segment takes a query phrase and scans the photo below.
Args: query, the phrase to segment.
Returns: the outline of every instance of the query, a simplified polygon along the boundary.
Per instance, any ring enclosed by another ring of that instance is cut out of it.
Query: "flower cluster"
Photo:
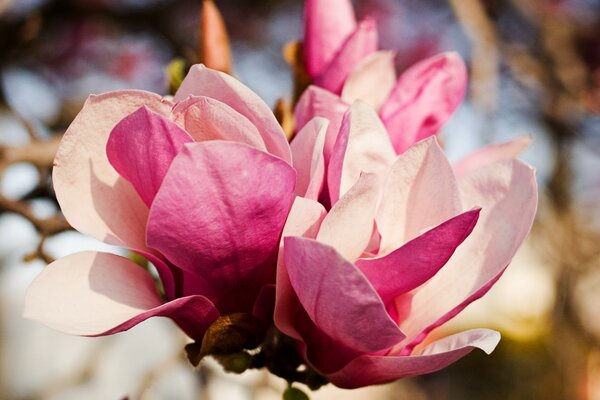
[[[538,204],[534,169],[515,158],[528,141],[524,139],[484,148],[451,165],[434,136],[463,99],[466,89],[466,67],[456,54],[444,54],[419,63],[396,79],[392,53],[377,51],[376,30],[372,20],[356,23],[349,0],[306,2],[305,67],[314,84],[307,89],[294,111],[299,130],[290,144],[270,109],[256,94],[229,75],[199,65],[193,66],[172,100],[143,91],[120,91],[90,97],[64,136],[56,157],[53,178],[57,197],[66,218],[77,230],[145,257],[156,267],[158,278],[126,257],[89,251],[65,257],[49,265],[32,284],[27,295],[25,316],[71,334],[95,336],[121,332],[153,316],[169,317],[200,346],[200,354],[234,354],[257,345],[266,351],[251,364],[285,371],[264,358],[274,354],[272,339],[285,337],[310,369],[340,387],[354,388],[436,371],[478,347],[490,353],[499,341],[499,333],[484,329],[471,330],[431,342],[428,334],[486,293],[502,274],[529,231]],[[229,343],[228,328],[241,321],[238,332],[263,332],[256,341],[219,345],[219,340]]]

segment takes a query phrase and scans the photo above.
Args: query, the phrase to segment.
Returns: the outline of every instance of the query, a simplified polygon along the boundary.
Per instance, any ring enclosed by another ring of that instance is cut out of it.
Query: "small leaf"
[[[283,400],[309,400],[309,396],[304,392],[301,390],[297,388],[289,386],[284,392],[283,395]]]

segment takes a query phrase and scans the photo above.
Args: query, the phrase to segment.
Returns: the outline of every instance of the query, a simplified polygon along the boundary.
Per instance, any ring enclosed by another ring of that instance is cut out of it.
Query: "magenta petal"
[[[338,387],[350,389],[389,382],[403,378],[421,375],[437,371],[446,367],[469,353],[474,349],[478,348],[489,354],[493,351],[500,339],[499,332],[483,329],[475,329],[450,336],[430,344],[419,355],[407,356],[395,356],[389,355],[381,356],[367,355],[359,356],[339,371],[328,376],[331,382]]]
[[[190,96],[185,100],[177,103],[173,109],[173,115],[176,122],[180,123],[193,138],[197,142],[209,140],[227,140],[245,143],[260,150],[267,151],[264,142],[257,128],[244,116],[226,104],[214,99],[207,97]]]
[[[321,74],[348,37],[356,29],[356,21],[351,0],[307,0],[305,4],[305,29],[303,45],[304,58],[308,74],[313,78]]]
[[[420,62],[410,68],[401,75],[387,102],[379,112],[386,126],[397,152],[401,153],[418,141],[435,134],[450,117],[462,101],[465,95],[467,86],[467,71],[463,61],[457,53],[444,53]]]
[[[389,316],[380,298],[362,273],[351,263],[342,258],[333,248],[308,238],[286,237],[284,241],[284,259],[290,281],[299,300],[315,325],[334,340],[356,351],[372,353],[388,349],[401,341],[405,337]]]
[[[131,183],[147,206],[150,206],[173,159],[185,143],[193,142],[191,137],[187,133],[174,123],[144,107],[142,107],[119,122],[112,131],[108,141],[106,150],[108,159],[117,172]]]
[[[244,307],[252,307],[253,297],[267,281],[273,279],[276,254],[280,235],[292,202],[295,183],[295,171],[287,163],[276,157],[239,143],[220,141],[210,141],[186,145],[173,162],[155,199],[150,212],[147,235],[148,244],[162,253],[172,262],[183,269],[197,274],[212,284],[213,291],[211,299],[224,302],[233,307],[241,306],[237,298],[245,300]]]
[[[382,176],[394,162],[396,156],[388,135],[375,110],[363,101],[357,100],[350,108],[345,115],[330,160],[327,181],[329,194],[332,205],[352,187],[363,173],[372,173]]]
[[[490,145],[479,149],[462,158],[452,165],[457,177],[462,177],[480,168],[492,163],[517,157],[532,141],[532,137],[522,137],[503,143]]]
[[[282,129],[271,110],[258,95],[234,78],[225,73],[207,68],[203,65],[199,64],[192,67],[174,97],[174,101],[179,102],[184,100],[190,96],[203,96],[211,98],[226,104],[247,118],[258,130],[268,151],[272,154],[291,164],[291,155],[289,145]]]
[[[26,296],[24,317],[39,321],[55,329],[71,334],[94,336],[108,335],[126,330],[153,316],[171,317],[188,335],[194,338],[201,338],[205,329],[220,315],[209,300],[201,296],[193,296],[179,299],[163,304],[157,292],[152,278],[149,273],[128,259],[108,253],[82,252],[62,258],[47,266],[31,285]]]
[[[330,63],[321,75],[315,79],[315,84],[326,89],[335,94],[341,94],[345,80],[361,61],[376,51],[378,46],[378,40],[377,27],[375,21],[370,19],[366,19],[359,24],[356,29],[348,38],[337,53],[335,55]]]
[[[479,216],[480,209],[475,209],[457,216],[443,223],[412,240],[393,252],[382,257],[369,259],[359,259],[356,264],[375,288],[386,304],[396,297],[421,285],[437,273],[446,263],[461,243],[469,236],[476,224]]]
[[[297,177],[295,195],[317,200],[322,188],[325,174],[325,170],[323,150],[325,141],[326,134],[329,122],[322,118],[316,117],[307,123],[297,134],[292,141],[290,146],[292,153],[293,165],[297,173]]]
[[[329,121],[324,148],[325,163],[328,164],[342,121],[344,114],[349,106],[336,95],[316,86],[310,86],[304,91],[297,104],[295,110],[295,117],[296,125],[300,127],[304,126],[315,117],[323,117]]]

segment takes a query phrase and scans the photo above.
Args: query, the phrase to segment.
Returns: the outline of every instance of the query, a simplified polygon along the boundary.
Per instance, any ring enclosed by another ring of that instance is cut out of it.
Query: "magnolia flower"
[[[304,61],[307,72],[313,83],[302,95],[295,110],[297,126],[303,126],[316,115],[330,119],[329,131],[325,146],[326,159],[331,153],[343,114],[349,105],[357,98],[365,101],[377,110],[389,134],[396,153],[401,153],[418,141],[435,134],[454,112],[465,96],[467,84],[467,72],[463,61],[457,53],[444,53],[419,62],[407,70],[397,79],[394,61],[395,53],[390,51],[377,51],[378,45],[377,26],[371,18],[357,23],[350,0],[307,0],[305,8]]]
[[[356,102],[344,117],[327,172],[326,187],[332,206],[329,212],[315,199],[296,197],[284,229],[278,265],[275,324],[282,332],[296,340],[299,349],[308,364],[338,386],[350,389],[440,370],[478,347],[489,354],[501,338],[497,332],[485,329],[474,329],[431,342],[428,334],[486,293],[500,277],[530,230],[537,205],[537,191],[534,169],[513,158],[520,146],[512,143],[487,148],[468,156],[453,166],[449,163],[434,137],[419,141],[398,157],[377,114],[366,103]],[[318,174],[308,181],[323,180]]]
[[[264,314],[275,278],[276,256],[280,234],[292,202],[295,180],[289,145],[272,112],[253,92],[228,75],[198,65],[193,67],[172,101],[151,93],[139,91],[118,91],[90,97],[65,134],[55,159],[53,179],[57,197],[64,215],[75,229],[110,244],[124,247],[145,257],[156,266],[164,291],[164,299],[158,294],[152,275],[126,258],[112,254],[85,252],[64,257],[47,266],[28,289],[24,315],[70,334],[105,335],[125,330],[152,316],[170,317],[192,338],[201,339],[208,326],[221,315],[240,312]]]

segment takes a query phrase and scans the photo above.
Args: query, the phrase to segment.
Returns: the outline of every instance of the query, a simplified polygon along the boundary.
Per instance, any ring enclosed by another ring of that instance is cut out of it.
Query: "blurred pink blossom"
[[[110,244],[124,247],[144,256],[154,264],[164,288],[165,298],[160,297],[150,274],[128,259],[114,254],[87,252],[66,256],[49,265],[29,287],[24,315],[67,333],[93,336],[110,334],[125,330],[152,316],[170,317],[192,338],[201,340],[208,326],[221,315],[242,312],[263,316],[267,310],[262,309],[274,283],[278,241],[292,202],[296,174],[292,167],[290,149],[283,132],[268,106],[252,91],[228,75],[196,64],[191,70],[172,100],[144,91],[118,91],[90,97],[65,134],[55,159],[53,179],[57,197],[66,218],[75,229]]]

